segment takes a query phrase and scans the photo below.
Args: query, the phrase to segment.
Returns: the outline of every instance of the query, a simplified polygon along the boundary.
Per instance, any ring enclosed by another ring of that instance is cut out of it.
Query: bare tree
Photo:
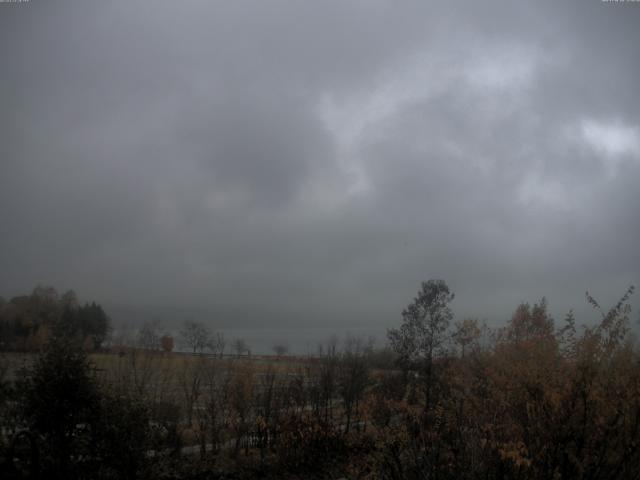
[[[201,394],[202,386],[205,370],[204,358],[200,357],[183,357],[181,367],[178,376],[178,381],[183,394],[184,402],[187,418],[188,425],[192,426],[193,410]]]
[[[253,419],[252,414],[253,408],[252,401],[254,393],[254,373],[253,366],[249,364],[243,364],[232,371],[232,377],[229,383],[228,400],[231,412],[230,421],[230,427],[235,437],[235,443],[233,451],[233,458],[237,457],[243,437],[247,435]]]
[[[210,345],[211,337],[211,333],[205,325],[200,322],[192,320],[187,320],[183,323],[183,327],[180,331],[181,340],[183,345],[188,348],[194,353],[201,353]]]
[[[127,347],[132,347],[137,343],[137,339],[134,335],[135,331],[129,322],[123,321],[118,327],[113,330],[111,340],[112,346],[118,348],[122,351]]]
[[[136,342],[138,347],[146,350],[155,351],[159,350],[160,344],[159,326],[160,322],[156,319],[151,321],[145,321],[138,331]]]
[[[199,427],[197,435],[201,448],[201,456],[205,456],[207,439],[211,442],[214,452],[217,452],[221,444],[223,431],[230,421],[230,403],[228,399],[229,388],[229,384],[231,377],[229,370],[223,367],[215,360],[208,359],[204,364],[203,373],[203,384],[201,400],[200,401],[202,408],[196,410]]]
[[[286,386],[286,394],[284,397],[287,403],[286,408],[287,406],[289,412],[298,415],[305,411],[309,400],[309,392],[307,387],[311,380],[309,377],[307,369],[299,367],[288,376],[289,380]]]
[[[224,336],[221,332],[217,332],[211,336],[208,347],[213,353],[221,358],[223,357],[226,344],[226,340]]]
[[[277,373],[273,366],[269,366],[260,376],[259,388],[257,388],[254,397],[254,405],[256,416],[257,437],[261,461],[264,463],[267,447],[276,439],[284,419],[283,416],[288,407],[286,398],[283,394],[285,391]]]
[[[238,338],[233,342],[232,346],[238,357],[242,355],[244,352],[248,351],[249,348],[246,342],[243,338]]]
[[[337,371],[338,357],[335,355],[328,354],[320,356],[313,364],[308,365],[306,375],[308,382],[308,393],[312,411],[318,421],[323,422],[324,426],[329,426],[333,419],[333,403],[337,386]]]
[[[349,433],[353,417],[357,417],[360,404],[365,391],[369,383],[369,370],[367,364],[367,357],[372,348],[371,341],[368,345],[360,338],[352,337],[348,337],[345,343],[344,351],[340,359],[338,367],[338,390],[343,400],[344,410],[346,418],[345,433]]]
[[[336,334],[332,334],[326,341],[325,343],[321,342],[317,344],[317,356],[321,357],[325,356],[334,357],[336,356],[339,342],[338,336]]]
[[[277,356],[280,357],[287,354],[289,350],[288,346],[285,344],[277,344],[272,347]]]

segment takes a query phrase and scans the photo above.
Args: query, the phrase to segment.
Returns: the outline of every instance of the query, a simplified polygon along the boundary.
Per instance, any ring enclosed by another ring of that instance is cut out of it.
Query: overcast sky
[[[7,298],[30,290],[39,283],[75,289],[83,300],[95,299],[113,311],[165,311],[179,318],[189,312],[214,326],[368,328],[395,326],[424,279],[444,278],[456,294],[453,307],[457,317],[472,315],[500,323],[521,303],[546,295],[556,318],[572,307],[588,321],[584,290],[610,306],[630,284],[640,284],[640,2],[604,3],[599,0],[514,2],[341,1],[31,1],[23,4],[0,3],[0,294]]]

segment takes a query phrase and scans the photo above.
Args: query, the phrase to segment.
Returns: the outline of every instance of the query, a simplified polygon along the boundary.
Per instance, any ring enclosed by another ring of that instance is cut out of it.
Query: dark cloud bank
[[[585,289],[607,305],[640,280],[640,53],[640,3],[567,2],[229,2],[177,1],[32,2],[0,5],[0,219],[0,291],[5,297],[29,290],[38,282],[76,289],[81,297],[100,301],[120,320],[156,315],[170,323],[192,315],[218,328],[298,329],[318,338],[316,329],[382,332],[393,325],[424,279],[444,277],[456,293],[455,312],[502,322],[520,301],[535,301],[545,294],[557,318],[573,307],[587,321],[594,316],[585,306]]]

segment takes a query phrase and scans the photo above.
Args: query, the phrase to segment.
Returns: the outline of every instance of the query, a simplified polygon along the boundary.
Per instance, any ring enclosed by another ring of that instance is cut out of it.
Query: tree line
[[[54,287],[36,286],[30,295],[16,296],[7,301],[0,297],[0,350],[17,351],[37,351],[45,347],[53,336],[58,334],[78,339],[86,350],[97,350],[106,339],[111,327],[109,318],[101,306],[93,302],[81,304],[72,289],[60,295]]]
[[[0,459],[14,471],[36,471],[45,478],[280,478],[284,477],[390,479],[589,479],[636,478],[640,477],[640,353],[629,327],[631,287],[611,309],[604,309],[591,294],[585,297],[600,317],[595,325],[579,327],[571,311],[558,325],[549,315],[546,300],[518,305],[506,325],[492,329],[472,318],[455,321],[450,305],[455,297],[444,280],[424,281],[412,302],[402,311],[399,324],[388,331],[388,346],[382,350],[357,337],[329,343],[316,357],[253,361],[245,357],[173,356],[149,349],[134,349],[123,355],[87,356],[77,337],[57,330],[36,362],[14,381],[2,381],[1,422],[16,434],[0,446]],[[38,461],[30,460],[33,447],[38,450]]]

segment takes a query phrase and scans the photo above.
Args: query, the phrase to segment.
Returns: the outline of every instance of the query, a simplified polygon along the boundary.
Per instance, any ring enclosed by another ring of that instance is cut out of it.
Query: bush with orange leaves
[[[636,454],[640,441],[640,357],[628,335],[630,310],[627,301],[633,292],[631,287],[614,308],[604,313],[590,295],[587,300],[601,312],[601,323],[577,333],[573,316],[569,315],[563,328],[557,329],[548,314],[545,300],[531,307],[526,304],[519,306],[508,325],[495,333],[493,344],[482,350],[475,350],[462,358],[442,358],[437,361],[444,374],[438,402],[425,422],[410,405],[397,410],[396,415],[401,421],[381,429],[377,452],[371,459],[378,478],[452,478],[584,479],[638,478],[640,474],[640,457]]]

